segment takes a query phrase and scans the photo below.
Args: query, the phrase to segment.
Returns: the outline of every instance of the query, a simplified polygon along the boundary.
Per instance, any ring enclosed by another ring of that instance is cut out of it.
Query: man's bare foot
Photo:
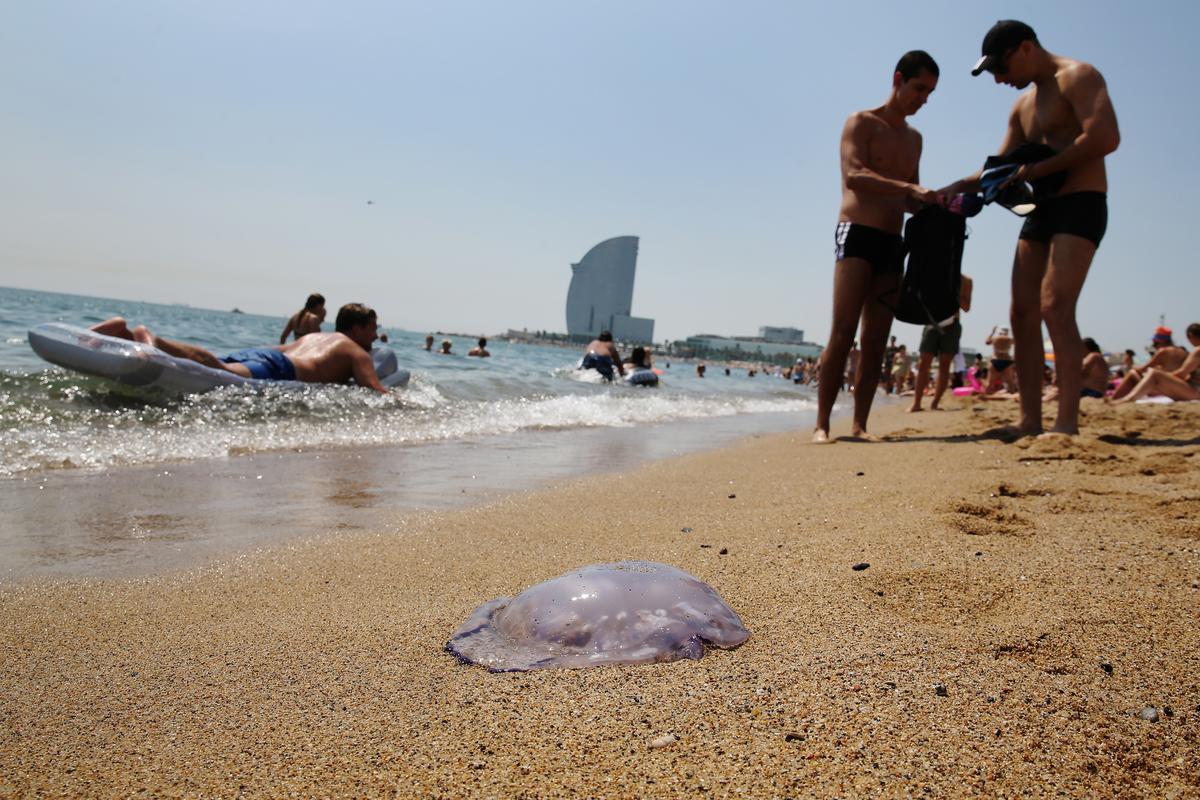
[[[114,317],[101,323],[91,326],[90,330],[100,334],[129,340],[133,340],[133,336],[127,327],[126,320],[121,317]]]
[[[864,430],[859,430],[857,431],[852,431],[850,435],[843,438],[849,441],[866,442],[877,442],[881,440],[877,437],[868,433]]]
[[[1019,425],[1004,425],[985,431],[982,435],[986,438],[996,438],[1008,442],[1014,441],[1020,438],[1039,435],[1043,432],[1040,427],[1036,429],[1027,429]]]
[[[145,326],[140,325],[132,330],[132,337],[135,341],[152,346],[156,346],[155,337]]]
[[[1070,428],[1065,428],[1055,425],[1051,430],[1038,435],[1038,439],[1047,440],[1058,438],[1078,436],[1078,427]]]
[[[922,408],[918,405],[914,405],[906,409],[906,413],[914,413],[922,411]]]
[[[817,444],[827,444],[831,443],[828,431],[818,428],[813,431],[812,443]]]

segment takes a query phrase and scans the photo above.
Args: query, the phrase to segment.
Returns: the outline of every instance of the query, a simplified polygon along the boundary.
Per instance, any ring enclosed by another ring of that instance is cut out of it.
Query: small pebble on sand
[[[652,749],[659,749],[664,748],[676,742],[678,738],[672,734],[665,734],[654,739],[649,742],[649,747]]]
[[[871,565],[866,562],[860,562],[853,565],[852,568],[855,571],[861,571],[866,569]]]
[[[1140,711],[1139,715],[1141,719],[1151,722],[1157,722],[1159,719],[1158,711],[1152,706],[1146,706]]]

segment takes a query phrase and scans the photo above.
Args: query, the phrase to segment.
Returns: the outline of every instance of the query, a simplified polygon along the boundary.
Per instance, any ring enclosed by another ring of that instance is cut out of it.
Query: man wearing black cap
[[[832,328],[828,344],[822,355],[818,391],[818,410],[813,442],[828,443],[831,413],[860,318],[862,353],[853,390],[855,394],[852,435],[865,438],[868,417],[880,375],[884,349],[893,318],[889,305],[894,306],[903,266],[903,241],[901,235],[904,213],[938,201],[937,193],[919,185],[919,164],[922,148],[922,136],[905,121],[925,104],[937,84],[939,68],[925,51],[914,50],[904,54],[895,68],[890,96],[882,106],[852,114],[845,124],[841,140],[842,201],[835,236],[835,266]]]
[[[1021,230],[1014,262],[1011,319],[1022,418],[1010,431],[1019,435],[1041,434],[1041,373],[1044,357],[1040,331],[1043,319],[1052,341],[1058,366],[1059,402],[1053,433],[1076,435],[1084,350],[1075,319],[1076,306],[1087,272],[1107,226],[1107,180],[1104,158],[1118,147],[1121,135],[1103,76],[1092,65],[1045,51],[1031,27],[1016,20],[1001,20],[988,31],[972,74],[991,73],[995,81],[1022,90],[1032,84],[1034,89],[1020,96],[1011,112],[1001,154],[1009,154],[1023,145],[1043,144],[1055,153],[1050,158],[1022,165],[1009,181],[1037,183],[1050,176],[1057,176],[1061,186],[1040,199]],[[978,191],[979,172],[940,191],[944,201],[963,191]]]

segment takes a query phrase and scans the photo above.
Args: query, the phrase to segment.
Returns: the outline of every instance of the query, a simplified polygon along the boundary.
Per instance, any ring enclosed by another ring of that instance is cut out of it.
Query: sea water
[[[648,435],[671,437],[670,422],[716,419],[743,421],[746,433],[764,429],[765,417],[776,418],[766,428],[798,427],[811,424],[816,401],[808,389],[765,373],[751,379],[743,369],[728,376],[715,367],[701,380],[690,364],[674,363],[659,353],[654,362],[664,373],[659,388],[634,387],[586,381],[573,368],[580,354],[570,349],[489,340],[490,359],[466,358],[474,339],[451,335],[453,356],[423,350],[425,332],[407,331],[384,318],[380,324],[402,365],[414,373],[408,389],[386,396],[347,386],[229,387],[180,399],[151,396],[45,363],[28,346],[27,329],[52,320],[86,327],[116,314],[166,337],[200,345],[219,355],[245,347],[277,343],[285,321],[280,317],[14,289],[0,288],[0,479],[51,470],[161,464],[278,451],[305,451],[472,440],[485,446],[489,440],[530,431],[567,431],[591,428],[640,428]]]
[[[409,388],[385,396],[347,385],[229,387],[182,398],[149,395],[48,364],[34,354],[27,341],[28,328],[51,321],[87,326],[118,314],[163,336],[201,345],[217,354],[277,342],[285,321],[282,317],[0,288],[0,583],[48,577],[123,577],[197,566],[291,539],[361,530],[403,535],[405,509],[452,508],[586,474],[626,470],[643,462],[716,447],[756,433],[811,428],[816,402],[810,390],[773,376],[710,367],[706,378],[696,378],[694,365],[654,356],[664,375],[658,388],[605,384],[576,371],[579,350],[490,340],[487,360],[465,357],[475,338],[435,333],[435,339],[451,338],[454,356],[424,351],[424,331],[405,331],[396,320],[380,320],[401,365],[413,371]]]

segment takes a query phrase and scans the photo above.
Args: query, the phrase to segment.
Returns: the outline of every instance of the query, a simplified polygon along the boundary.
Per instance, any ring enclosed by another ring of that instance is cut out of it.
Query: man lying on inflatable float
[[[204,348],[156,336],[143,325],[129,330],[125,319],[116,317],[93,326],[91,330],[97,333],[138,342],[154,347],[173,357],[191,360],[209,368],[227,371],[242,378],[320,383],[347,383],[352,379],[358,385],[383,393],[388,391],[380,382],[371,353],[372,344],[377,338],[377,312],[361,304],[351,303],[339,308],[333,333],[310,333],[289,344],[246,349],[218,358]]]

